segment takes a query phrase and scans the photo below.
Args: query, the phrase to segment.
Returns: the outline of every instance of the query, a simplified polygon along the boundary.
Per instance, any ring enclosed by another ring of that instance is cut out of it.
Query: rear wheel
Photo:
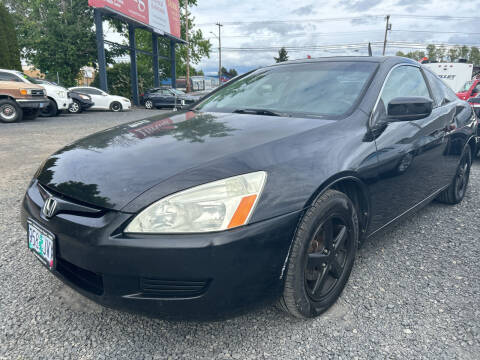
[[[110,110],[114,112],[118,112],[122,111],[122,105],[118,102],[117,101],[113,102],[110,106]]]
[[[52,117],[57,116],[57,112],[58,110],[56,102],[50,99],[49,100],[49,104],[41,111],[40,116],[45,117]]]
[[[304,318],[309,318],[317,316],[324,312],[337,300],[345,286],[353,266],[358,243],[359,227],[355,207],[349,198],[343,193],[333,190],[327,190],[304,215],[293,242],[285,280],[284,292],[279,302],[280,307],[295,317]]]
[[[69,107],[68,111],[75,114],[80,113],[82,112],[82,108],[80,102],[77,100],[73,100],[72,104]]]
[[[8,99],[4,99],[0,100],[0,122],[11,123],[22,119],[23,113],[22,109],[21,109],[15,101]]]
[[[448,188],[441,193],[437,199],[438,201],[449,204],[456,204],[460,203],[463,199],[465,195],[468,186],[469,180],[470,170],[472,161],[471,150],[468,145],[461,159],[455,176],[452,182]]]

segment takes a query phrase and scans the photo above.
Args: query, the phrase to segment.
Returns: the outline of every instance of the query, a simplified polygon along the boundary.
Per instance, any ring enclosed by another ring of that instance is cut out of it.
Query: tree
[[[480,50],[478,49],[479,48],[474,46],[472,47],[471,47],[469,55],[468,62],[478,66],[480,66]]]
[[[459,47],[453,47],[448,50],[448,57],[450,62],[455,62],[459,59],[459,55],[460,51],[458,48]]]
[[[18,46],[17,37],[12,17],[5,6],[0,2],[0,19],[3,19],[0,23],[0,67],[3,68],[21,70],[20,56],[20,52]]]
[[[437,58],[436,57],[437,53],[436,50],[436,46],[432,44],[429,44],[426,48],[427,52],[427,56],[428,58],[431,62],[435,62]]]
[[[230,78],[232,78],[238,75],[237,71],[234,69],[227,70],[224,66],[223,68],[222,66],[221,71],[222,76]]]
[[[58,72],[61,83],[69,86],[75,84],[80,70],[83,66],[94,65],[97,58],[96,41],[93,23],[93,10],[88,6],[87,1],[48,0],[33,0],[29,1],[3,0],[11,10],[15,18],[19,43],[24,58],[42,72],[46,74],[54,74]]]
[[[468,46],[464,45],[459,49],[459,58],[464,59],[468,59],[469,54],[470,50]]]
[[[400,56],[405,57],[419,61],[425,57],[425,52],[421,51],[415,51],[406,53],[406,54],[401,51],[396,52],[396,56]]]
[[[276,62],[277,63],[288,61],[288,59],[289,59],[287,50],[283,47],[279,50],[278,55],[278,57],[274,57],[274,59]]]

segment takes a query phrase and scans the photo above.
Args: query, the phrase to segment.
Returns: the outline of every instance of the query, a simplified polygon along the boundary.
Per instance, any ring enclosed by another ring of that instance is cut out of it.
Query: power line
[[[325,18],[307,19],[298,19],[276,20],[263,20],[241,21],[229,21],[223,22],[224,25],[233,25],[256,24],[272,24],[295,23],[302,22],[300,23],[317,22],[342,21],[348,21],[356,20],[363,21],[367,19],[373,19],[377,18],[382,19],[387,15],[377,15],[367,15],[359,17],[358,16],[352,17]],[[468,17],[452,16],[430,15],[401,14],[400,14],[394,14],[390,16],[393,18],[408,18],[427,19],[447,21],[452,20],[478,20],[478,17]],[[197,26],[214,26],[214,23],[202,23]]]

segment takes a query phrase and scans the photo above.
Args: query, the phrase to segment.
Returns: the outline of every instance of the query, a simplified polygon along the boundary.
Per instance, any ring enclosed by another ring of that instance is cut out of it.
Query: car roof
[[[22,73],[21,71],[9,69],[0,69],[0,71],[12,73],[17,74]]]
[[[266,67],[273,67],[289,65],[294,64],[302,64],[326,62],[364,62],[385,63],[387,62],[392,64],[403,63],[420,65],[420,63],[414,60],[408,58],[396,56],[337,56],[333,57],[323,57],[307,59],[300,59],[292,60],[271,65]]]

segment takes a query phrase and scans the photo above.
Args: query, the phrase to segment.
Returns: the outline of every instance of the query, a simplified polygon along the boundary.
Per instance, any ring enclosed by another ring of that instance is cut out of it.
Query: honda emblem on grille
[[[47,198],[42,208],[42,213],[43,213],[45,217],[50,218],[54,216],[55,215],[55,211],[57,206],[57,201],[52,197],[48,197],[50,198]]]

